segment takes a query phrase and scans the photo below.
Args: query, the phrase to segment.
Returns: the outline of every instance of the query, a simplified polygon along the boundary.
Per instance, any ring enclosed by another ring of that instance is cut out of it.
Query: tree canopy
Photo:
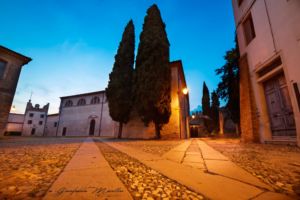
[[[134,29],[134,25],[131,19],[125,28],[122,37],[122,39],[119,45],[112,71],[109,76],[109,81],[108,86],[106,89],[106,93],[109,105],[109,112],[112,119],[120,123],[119,128],[119,132],[118,137],[120,138],[122,134],[122,129],[123,123],[127,123],[129,119],[131,109],[132,105],[132,83],[134,59],[135,39]]]
[[[157,5],[153,4],[147,11],[147,15],[145,17],[142,31],[140,37],[140,41],[136,61],[136,73],[135,96],[135,104],[139,115],[142,121],[147,125],[151,122],[154,122],[156,131],[157,138],[160,138],[160,131],[163,125],[164,124],[168,123],[171,112],[171,105],[170,107],[171,99],[170,93],[171,87],[171,73],[169,63],[169,43],[164,23]]]

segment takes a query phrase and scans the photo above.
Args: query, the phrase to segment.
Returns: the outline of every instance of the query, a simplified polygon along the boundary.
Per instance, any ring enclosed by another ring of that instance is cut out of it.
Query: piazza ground
[[[0,199],[149,199],[282,199],[299,199],[300,187],[300,149],[292,146],[282,146],[258,144],[241,144],[238,139],[214,139],[164,140],[120,140],[104,138],[66,137],[57,138],[51,137],[46,138],[34,137],[5,137],[0,139]]]

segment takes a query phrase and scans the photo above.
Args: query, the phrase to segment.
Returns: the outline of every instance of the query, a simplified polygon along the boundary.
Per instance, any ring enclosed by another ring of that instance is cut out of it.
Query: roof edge
[[[31,61],[33,60],[29,57],[23,55],[17,52],[5,47],[1,45],[0,46],[0,51],[3,51],[10,55],[11,55],[18,58],[23,61],[23,65],[27,64]]]
[[[63,99],[73,97],[77,97],[81,96],[90,95],[96,94],[105,93],[105,90],[100,90],[102,91],[97,91],[93,92],[85,93],[73,95],[65,96],[60,97],[60,99]]]

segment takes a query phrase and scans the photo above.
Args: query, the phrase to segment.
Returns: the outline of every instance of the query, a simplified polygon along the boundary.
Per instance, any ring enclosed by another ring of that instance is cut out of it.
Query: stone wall
[[[48,136],[56,136],[58,127],[59,119],[59,114],[54,114],[52,115],[48,115],[47,118],[45,130],[45,134],[43,135]]]
[[[11,107],[15,92],[22,66],[28,63],[31,59],[21,55],[8,49],[4,47],[0,46],[0,59],[1,61],[6,63],[6,65],[4,73],[2,77],[0,77],[0,136],[3,135],[5,130],[7,121]]]

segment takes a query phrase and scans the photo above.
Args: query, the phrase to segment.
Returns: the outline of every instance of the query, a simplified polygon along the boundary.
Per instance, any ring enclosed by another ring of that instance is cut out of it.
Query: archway
[[[90,126],[89,133],[90,136],[93,136],[95,131],[95,121],[93,118],[90,122]]]

